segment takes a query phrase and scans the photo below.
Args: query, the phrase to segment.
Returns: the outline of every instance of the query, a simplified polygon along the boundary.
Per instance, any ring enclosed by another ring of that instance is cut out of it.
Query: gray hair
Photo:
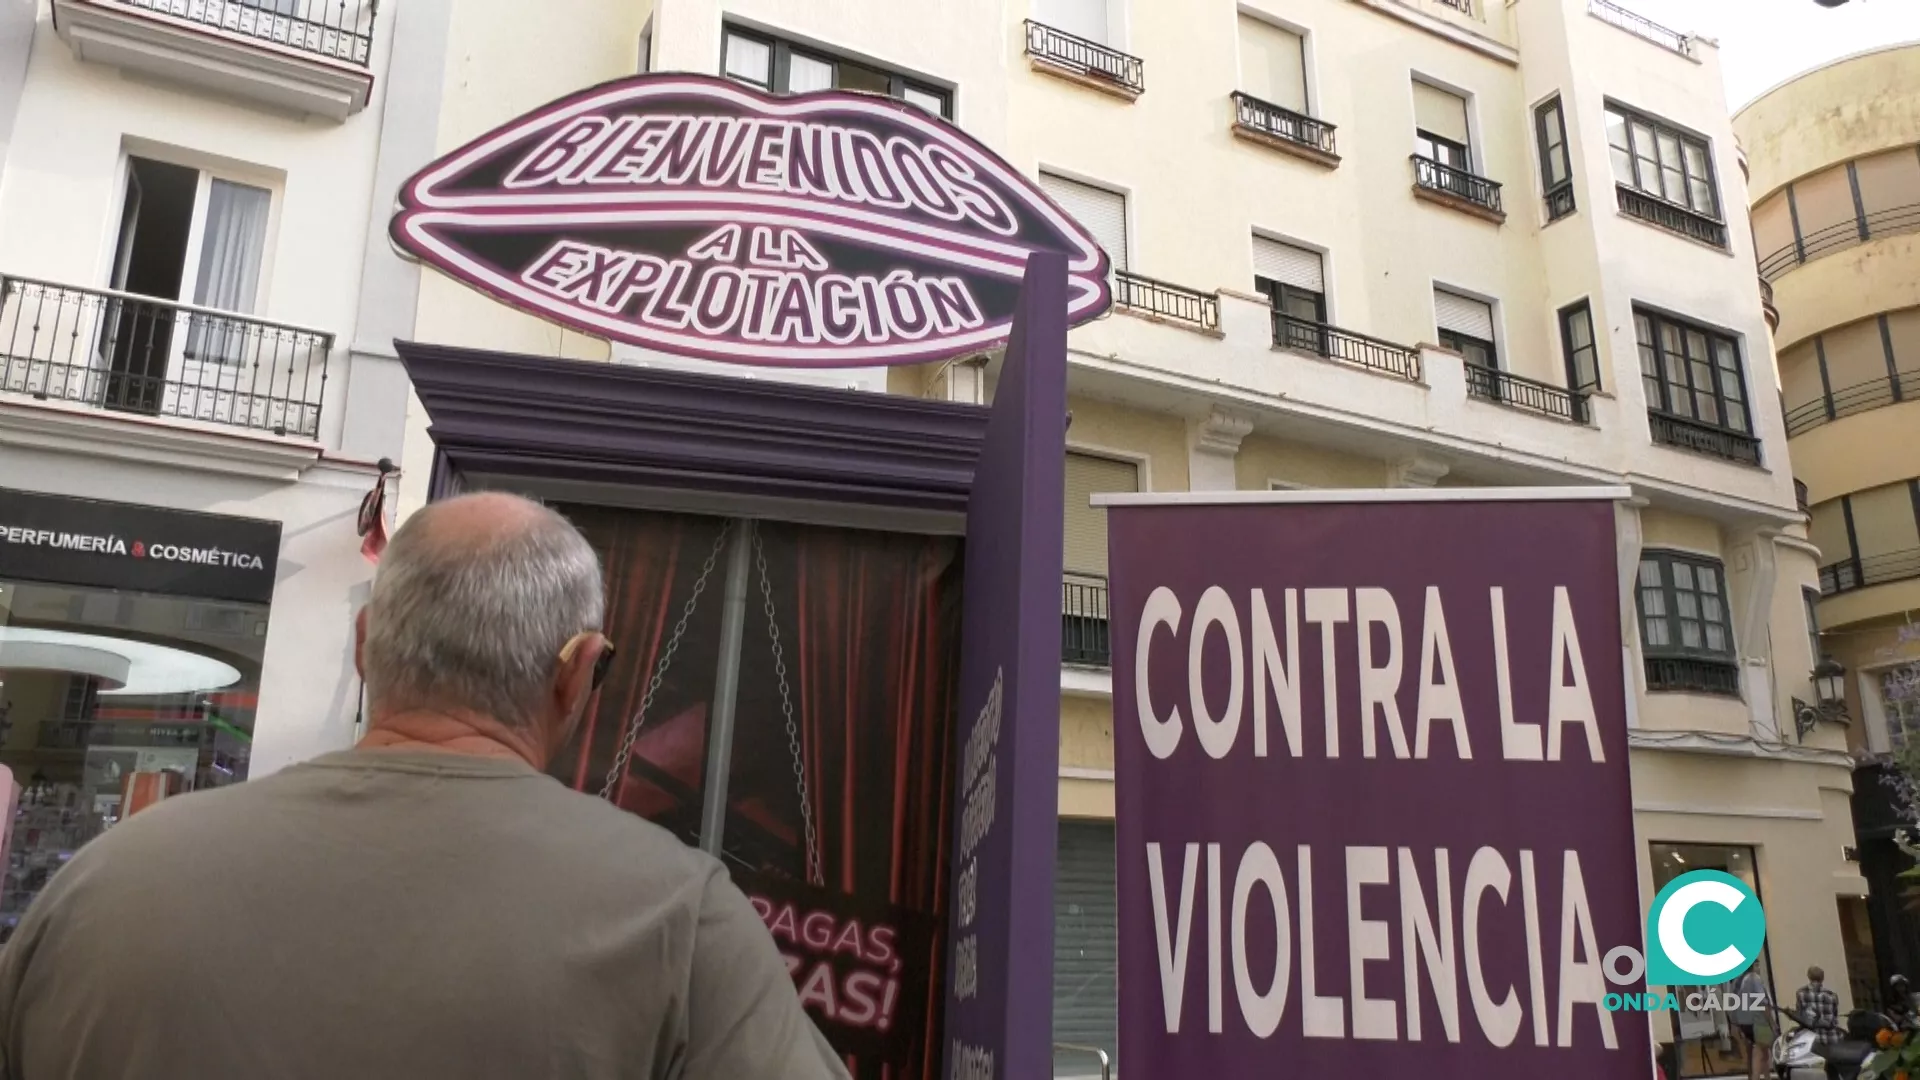
[[[372,589],[362,659],[369,698],[381,709],[456,708],[485,714],[509,726],[531,727],[540,713],[562,648],[576,633],[601,629],[605,597],[598,558],[584,537],[563,516],[519,497],[488,493],[439,502],[411,516],[384,551]]]

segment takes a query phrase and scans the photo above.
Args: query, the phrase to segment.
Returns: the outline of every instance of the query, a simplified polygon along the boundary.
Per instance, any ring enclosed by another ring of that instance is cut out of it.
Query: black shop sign
[[[279,522],[156,508],[147,506],[0,489],[0,578],[129,590],[256,603],[271,603],[282,527]]]

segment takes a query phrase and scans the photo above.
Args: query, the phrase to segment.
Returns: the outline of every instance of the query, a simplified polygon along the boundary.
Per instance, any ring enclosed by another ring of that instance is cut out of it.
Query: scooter
[[[1825,1060],[1815,1053],[1816,1037],[1814,1031],[1801,1025],[1799,1018],[1791,1010],[1775,1005],[1774,1011],[1793,1025],[1790,1029],[1784,1025],[1770,1047],[1770,1060],[1774,1077],[1778,1080],[1794,1080],[1794,1073],[1799,1070],[1812,1070],[1824,1074]]]

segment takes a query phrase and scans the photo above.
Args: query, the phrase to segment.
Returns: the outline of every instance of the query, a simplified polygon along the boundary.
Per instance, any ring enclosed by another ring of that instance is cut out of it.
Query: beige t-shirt
[[[692,1080],[839,1080],[846,1075],[805,1013],[770,935],[719,864],[656,826],[567,788],[523,763],[430,752],[350,751],[328,755],[260,780],[165,801],[128,819],[85,848],[46,887],[0,956],[0,1044],[8,1080],[513,1078]]]

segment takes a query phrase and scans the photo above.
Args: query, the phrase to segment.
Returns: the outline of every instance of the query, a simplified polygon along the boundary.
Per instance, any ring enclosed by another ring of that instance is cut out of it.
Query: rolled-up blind
[[[1123,271],[1128,267],[1127,256],[1126,204],[1124,195],[1044,172],[1039,176],[1042,189],[1092,234],[1101,247],[1107,251],[1114,269]]]
[[[1067,571],[1102,576],[1107,572],[1107,540],[1106,509],[1090,506],[1091,495],[1104,492],[1134,492],[1139,490],[1139,470],[1135,463],[1069,451],[1065,458],[1065,535],[1064,566]]]
[[[1254,235],[1253,242],[1254,265],[1256,276],[1319,293],[1325,292],[1322,257],[1319,253],[1288,244]]]
[[[1468,128],[1465,101],[1458,96],[1421,82],[1413,83],[1416,125],[1420,129],[1464,145],[1469,145]]]
[[[1434,295],[1437,327],[1486,341],[1494,341],[1494,326],[1491,307],[1486,303],[1436,288]]]
[[[1778,353],[1778,365],[1783,405],[1786,412],[1794,414],[1796,426],[1813,422],[1815,417],[1824,416],[1824,407],[1818,407],[1811,415],[1802,411],[1821,402],[1824,390],[1814,345],[1810,339]]]
[[[1036,0],[1033,9],[1035,20],[1058,30],[1103,45],[1108,43],[1108,14],[1106,0]]]
[[[1307,111],[1302,40],[1298,35],[1241,13],[1239,21],[1242,73],[1242,84],[1247,92],[1272,104],[1303,114]]]

